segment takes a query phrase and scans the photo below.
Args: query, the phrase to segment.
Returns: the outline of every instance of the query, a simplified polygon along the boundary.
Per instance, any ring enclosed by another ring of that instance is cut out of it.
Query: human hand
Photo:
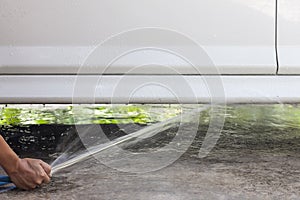
[[[18,188],[27,190],[31,190],[39,186],[44,183],[49,183],[50,181],[50,177],[51,167],[46,163],[41,160],[36,159],[24,158],[25,159],[20,159],[16,162],[16,166],[12,167],[12,170],[7,170],[7,172],[11,180]]]

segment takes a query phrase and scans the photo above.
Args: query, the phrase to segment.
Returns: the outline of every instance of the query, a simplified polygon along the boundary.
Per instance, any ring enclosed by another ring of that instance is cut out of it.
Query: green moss
[[[24,105],[24,107],[20,106],[8,105],[9,106],[0,105],[0,125],[5,126],[14,126],[50,124],[109,124],[132,123],[147,124],[163,120],[175,116],[182,111],[179,105],[168,106],[164,105],[95,105],[61,106],[51,105],[46,107],[40,106],[36,106]]]
[[[19,124],[21,121],[19,117],[16,117],[20,115],[21,111],[20,109],[12,108],[3,108],[2,110],[1,108],[0,117],[1,115],[0,121],[0,125],[10,125]]]
[[[147,105],[62,105],[49,105],[45,106],[29,105],[8,105],[7,107],[4,105],[0,105],[0,126],[19,126],[49,124],[63,124],[67,125],[80,124],[125,124],[130,123],[147,124],[165,120],[169,118],[177,115],[182,112],[182,105]],[[278,130],[296,129],[300,128],[300,105],[280,104],[277,105],[236,105],[227,107],[226,122],[230,128],[238,127],[241,131],[241,135],[248,132],[244,130],[252,130],[252,132],[256,126],[259,133],[260,127],[269,127],[273,130],[275,126]],[[200,119],[201,123],[208,124],[210,115],[209,110],[201,113]],[[268,137],[268,134],[262,133],[262,137]],[[276,133],[272,132],[272,137],[276,137]],[[279,137],[291,137],[287,134]]]

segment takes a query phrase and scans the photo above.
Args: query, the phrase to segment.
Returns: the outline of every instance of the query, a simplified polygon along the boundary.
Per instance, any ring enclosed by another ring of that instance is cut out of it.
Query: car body
[[[294,103],[300,101],[300,21],[300,3],[296,0],[194,0],[189,1],[171,0],[140,1],[136,0],[75,0],[61,1],[57,0],[47,1],[30,0],[26,1],[4,0],[0,2],[0,103],[7,103],[176,103],[205,103],[210,101],[233,103],[276,103],[285,102]]]

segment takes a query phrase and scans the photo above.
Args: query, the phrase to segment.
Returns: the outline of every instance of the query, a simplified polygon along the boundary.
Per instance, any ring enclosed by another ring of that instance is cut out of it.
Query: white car
[[[31,0],[0,0],[0,103],[144,103],[192,103],[213,102],[244,103],[287,102],[291,103],[300,102],[300,0],[192,0],[188,1],[172,0],[89,0],[70,0],[66,1],[56,0],[47,1]]]

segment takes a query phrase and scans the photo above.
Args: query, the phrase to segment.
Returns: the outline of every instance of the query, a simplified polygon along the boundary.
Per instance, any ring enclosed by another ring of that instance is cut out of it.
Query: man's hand
[[[27,158],[21,159],[16,155],[6,142],[0,134],[0,164],[6,172],[10,178],[13,183],[19,188],[27,190],[33,189],[35,188],[43,183],[50,183],[50,177],[51,167],[46,163],[40,160]]]
[[[46,163],[40,160],[36,159],[24,158],[26,159],[20,159],[16,162],[14,167],[12,166],[11,170],[7,170],[7,172],[12,182],[19,188],[27,190],[31,190],[39,186],[44,183],[49,183],[50,181],[50,177],[51,167]]]

